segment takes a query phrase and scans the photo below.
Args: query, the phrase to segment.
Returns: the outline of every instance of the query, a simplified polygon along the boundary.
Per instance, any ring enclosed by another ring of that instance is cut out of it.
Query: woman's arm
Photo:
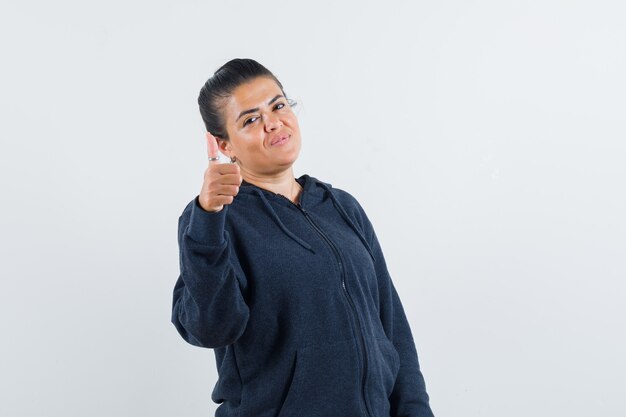
[[[400,357],[400,367],[393,391],[390,397],[391,417],[434,417],[430,406],[424,378],[421,372],[417,353],[411,329],[399,296],[388,271],[382,250],[372,224],[361,206],[355,198],[351,197],[356,208],[356,220],[360,225],[374,255],[376,272],[378,278],[380,319],[388,339],[393,343]]]
[[[244,333],[249,317],[249,309],[244,300],[241,289],[246,285],[245,277],[236,258],[225,231],[225,223],[228,210],[228,205],[218,212],[206,212],[200,205],[197,197],[188,205],[179,219],[178,234],[180,261],[180,274],[173,291],[172,315],[171,320],[184,340],[195,346],[210,348],[222,347],[233,343]]]
[[[389,282],[380,285],[384,290],[380,294],[380,309],[381,321],[389,338],[393,343],[399,354],[401,365],[390,400],[392,417],[433,417],[433,413],[430,407],[424,379],[420,369],[416,348],[409,324],[400,299],[395,287],[387,272],[381,272],[378,278]]]

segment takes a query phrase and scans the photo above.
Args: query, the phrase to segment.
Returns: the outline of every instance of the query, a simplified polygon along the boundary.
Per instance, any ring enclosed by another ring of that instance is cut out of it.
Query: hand
[[[204,173],[204,180],[199,197],[200,206],[206,211],[211,212],[217,212],[223,209],[224,205],[231,204],[239,191],[239,187],[242,182],[242,178],[239,165],[235,163],[222,163],[210,160],[208,167]],[[217,139],[207,131],[207,146],[209,158],[218,157],[218,146]]]

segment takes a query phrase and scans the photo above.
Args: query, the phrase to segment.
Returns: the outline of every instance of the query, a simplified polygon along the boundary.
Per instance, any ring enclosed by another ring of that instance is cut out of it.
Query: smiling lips
[[[282,135],[276,138],[271,142],[271,146],[280,145],[284,144],[285,143],[289,140],[290,136],[291,135],[284,134],[286,135]]]

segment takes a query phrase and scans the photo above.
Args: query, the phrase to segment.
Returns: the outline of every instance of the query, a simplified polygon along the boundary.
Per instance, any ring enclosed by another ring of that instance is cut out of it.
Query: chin
[[[278,161],[277,160],[277,165],[284,167],[286,166],[287,167],[292,166],[297,160],[297,158],[286,158]]]

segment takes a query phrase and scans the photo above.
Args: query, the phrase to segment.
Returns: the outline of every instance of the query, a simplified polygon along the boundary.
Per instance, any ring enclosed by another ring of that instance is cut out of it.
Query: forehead
[[[261,108],[267,105],[267,102],[278,94],[283,94],[280,88],[273,79],[266,77],[260,77],[252,80],[237,87],[227,101],[225,107],[227,117],[230,121],[234,121],[238,114],[242,111],[258,107]]]

